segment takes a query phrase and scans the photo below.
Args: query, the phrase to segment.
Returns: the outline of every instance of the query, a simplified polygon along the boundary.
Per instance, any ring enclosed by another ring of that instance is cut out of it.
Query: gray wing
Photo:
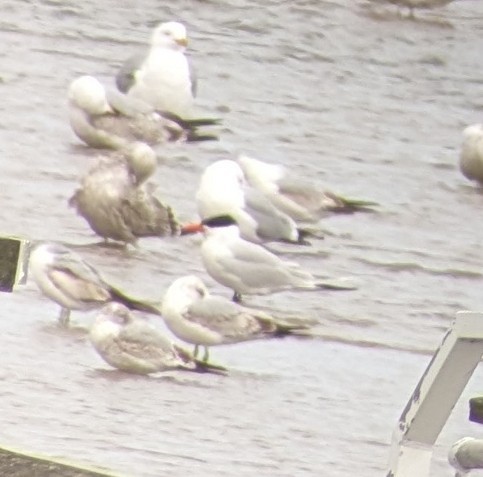
[[[120,92],[127,94],[136,82],[136,74],[141,68],[147,56],[146,52],[138,52],[127,59],[121,67],[116,75],[115,82],[117,87]],[[197,75],[192,62],[188,56],[187,57],[190,72],[191,90],[193,97],[195,97],[197,93]]]
[[[172,344],[158,329],[141,319],[137,319],[123,327],[118,336],[118,343],[120,347],[131,355],[140,358],[149,358],[153,359],[175,354]]]
[[[299,286],[303,287],[310,286],[314,279],[310,273],[305,271],[296,263],[284,261],[261,246],[256,245],[245,241],[241,241],[231,247],[232,256],[226,257],[220,265],[224,268],[224,273],[233,276],[247,287],[258,289],[262,294],[269,290],[278,290],[293,286]]]
[[[191,92],[194,98],[197,94],[198,84],[198,80],[196,70],[189,56],[187,54],[186,56],[188,63],[190,76],[191,86]]]
[[[230,245],[230,250],[234,261],[244,262],[251,265],[258,265],[262,266],[265,265],[276,266],[284,263],[281,259],[261,246],[244,240],[239,241]]]
[[[102,303],[110,299],[110,294],[109,288],[104,282],[96,270],[81,259],[78,255],[71,251],[62,247],[57,250],[55,263],[49,267],[48,274],[55,286],[71,297],[86,302],[98,302]]]
[[[172,369],[179,368],[182,363],[170,341],[156,329],[148,323],[139,319],[130,323],[123,327],[117,336],[113,337],[112,341],[96,347],[106,361],[115,367],[125,371],[144,374]]]
[[[281,239],[292,240],[296,239],[298,233],[296,229],[296,225],[290,217],[275,207],[264,194],[252,188],[247,188],[245,192],[246,206],[246,211],[257,221],[257,233],[263,238],[269,240],[279,240]]]
[[[187,320],[201,325],[224,336],[227,339],[232,339],[236,341],[248,339],[252,339],[256,336],[273,330],[274,326],[270,317],[264,313],[248,309],[220,297],[207,297],[192,304],[188,311],[184,316]]]
[[[141,53],[139,52],[134,54],[124,62],[116,75],[115,81],[118,89],[123,93],[128,93],[129,91],[135,83],[136,79],[135,77],[137,72],[142,66],[145,60],[146,56],[145,52]]]
[[[287,197],[307,209],[311,210],[315,210],[320,207],[322,192],[317,191],[314,186],[307,182],[297,182],[286,179],[282,179],[277,182],[279,193]]]

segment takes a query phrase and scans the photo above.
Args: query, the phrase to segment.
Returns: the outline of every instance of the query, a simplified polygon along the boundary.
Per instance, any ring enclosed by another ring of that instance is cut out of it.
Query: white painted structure
[[[462,392],[483,355],[483,313],[471,312],[458,312],[455,320],[443,339],[410,398],[393,433],[387,477],[429,477],[430,468],[433,446]]]

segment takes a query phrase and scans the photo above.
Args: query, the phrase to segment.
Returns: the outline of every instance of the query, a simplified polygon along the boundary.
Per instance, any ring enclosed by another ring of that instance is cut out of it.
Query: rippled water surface
[[[14,1],[1,7],[0,104],[0,215],[3,232],[35,239],[59,240],[75,246],[109,281],[137,296],[158,299],[173,279],[186,273],[198,273],[221,294],[229,294],[204,275],[196,239],[142,240],[136,251],[100,247],[88,226],[66,203],[96,154],[78,143],[66,121],[66,87],[79,74],[93,74],[109,85],[121,61],[144,45],[156,22],[180,18],[188,26],[191,54],[199,75],[199,113],[224,118],[219,143],[171,145],[159,149],[161,163],[156,178],[162,195],[185,221],[196,218],[194,195],[201,170],[216,158],[234,158],[240,152],[292,166],[293,171],[338,192],[380,202],[380,213],[330,218],[320,224],[327,237],[306,248],[273,247],[319,275],[356,276],[360,289],[344,293],[286,293],[249,299],[250,304],[264,306],[281,315],[295,315],[316,320],[319,339],[257,342],[213,349],[214,359],[234,369],[229,377],[170,374],[158,377],[134,377],[109,370],[86,342],[85,331],[94,316],[73,313],[74,328],[64,331],[56,325],[57,306],[41,296],[32,281],[12,295],[2,295],[0,390],[0,443],[104,467],[126,476],[157,477],[164,475],[223,476],[384,476],[392,430],[416,382],[458,309],[482,310],[483,256],[482,193],[459,174],[457,163],[463,127],[482,120],[483,94],[481,55],[483,48],[483,2],[467,0],[418,16],[416,21],[400,18],[392,7],[369,9],[363,0],[324,1],[182,0],[168,3],[151,0],[134,1]],[[447,447],[463,435],[481,436],[481,429],[467,421],[467,400],[481,390],[481,368],[469,384],[437,442],[432,475],[453,476],[446,462]]]

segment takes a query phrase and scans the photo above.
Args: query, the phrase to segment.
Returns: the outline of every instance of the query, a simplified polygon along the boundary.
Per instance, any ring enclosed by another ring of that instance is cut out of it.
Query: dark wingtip
[[[186,141],[188,142],[192,142],[213,141],[218,141],[219,137],[215,135],[211,134],[199,134],[198,132],[194,131],[190,131],[187,136]]]
[[[113,287],[109,289],[112,301],[117,301],[115,302],[121,303],[130,309],[156,315],[161,316],[161,312],[159,308],[154,304],[148,303],[144,301],[131,298],[119,290]]]
[[[210,373],[214,374],[225,375],[229,372],[227,368],[220,365],[216,365],[211,363],[202,361],[197,359],[194,360],[195,366],[194,372],[195,371],[201,373]]]

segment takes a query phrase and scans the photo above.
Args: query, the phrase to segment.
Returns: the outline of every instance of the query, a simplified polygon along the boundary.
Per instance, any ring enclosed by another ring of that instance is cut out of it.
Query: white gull
[[[43,294],[61,306],[61,312],[59,318],[60,325],[68,325],[71,310],[89,311],[101,307],[108,302],[117,302],[122,303],[131,309],[159,315],[160,311],[156,306],[140,300],[130,298],[118,289],[108,284],[95,269],[74,252],[68,248],[60,244],[49,242],[42,242],[33,248],[30,256],[29,269],[35,282]]]

